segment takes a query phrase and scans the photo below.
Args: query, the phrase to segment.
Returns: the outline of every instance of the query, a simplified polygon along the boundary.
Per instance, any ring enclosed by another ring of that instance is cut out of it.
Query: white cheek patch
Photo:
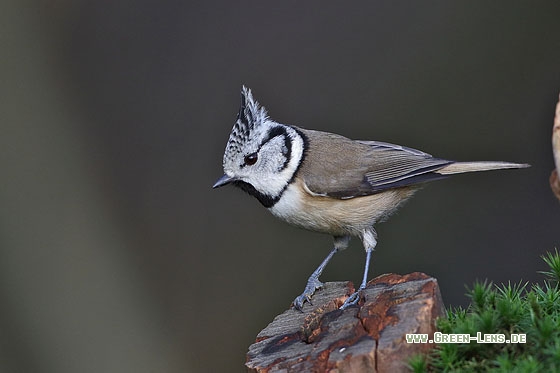
[[[287,161],[287,165],[283,166],[287,158],[275,156],[282,163],[274,163],[270,170],[262,175],[262,177],[253,179],[252,178],[251,183],[257,190],[273,197],[279,197],[284,191],[293,178],[294,175],[298,168],[303,156],[304,146],[303,138],[291,127],[286,127],[286,132],[291,142],[291,150],[290,157]],[[279,136],[277,140],[276,138],[272,141],[283,141]],[[280,144],[276,144],[276,149],[280,148]]]
[[[285,136],[277,136],[272,139],[265,144],[261,149],[259,153],[259,160],[261,163],[262,171],[265,171],[266,174],[272,175],[276,175],[280,174],[283,169],[288,161],[290,160],[286,158],[287,149],[285,145]]]

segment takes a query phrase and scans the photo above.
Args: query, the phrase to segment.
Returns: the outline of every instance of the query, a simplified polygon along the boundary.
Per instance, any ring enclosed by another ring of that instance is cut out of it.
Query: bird
[[[358,303],[361,291],[366,287],[372,251],[378,245],[375,224],[386,220],[426,182],[445,178],[455,174],[490,170],[526,168],[529,164],[495,161],[459,162],[435,157],[420,150],[384,142],[353,140],[337,134],[307,129],[297,126],[279,123],[270,118],[265,108],[256,101],[250,89],[243,85],[241,92],[241,106],[227,143],[223,157],[223,175],[213,185],[213,189],[230,184],[253,196],[276,217],[294,226],[331,235],[334,241],[333,248],[308,279],[303,292],[293,300],[293,308],[302,311],[306,302],[310,303],[314,293],[324,285],[319,278],[324,269],[335,254],[347,248],[352,236],[362,240],[366,255],[362,281],[358,289],[345,300],[340,309],[345,309]]]

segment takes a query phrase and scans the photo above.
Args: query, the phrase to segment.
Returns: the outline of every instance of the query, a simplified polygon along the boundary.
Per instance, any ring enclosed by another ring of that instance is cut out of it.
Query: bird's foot
[[[307,283],[305,289],[302,294],[295,298],[293,302],[293,307],[301,312],[304,304],[307,300],[311,305],[311,298],[317,289],[323,288],[323,283],[316,278],[310,278]]]
[[[355,292],[350,295],[345,301],[339,309],[343,310],[349,307],[350,306],[356,305],[359,302],[360,298],[360,293],[361,289],[357,289],[359,290]]]

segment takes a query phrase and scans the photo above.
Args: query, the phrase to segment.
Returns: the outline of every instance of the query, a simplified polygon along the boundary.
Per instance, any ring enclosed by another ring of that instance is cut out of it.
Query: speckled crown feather
[[[242,88],[241,106],[236,121],[233,127],[230,135],[224,156],[224,163],[229,155],[230,158],[233,154],[241,152],[245,143],[254,135],[259,126],[267,120],[268,116],[265,108],[260,106],[258,102],[254,99],[250,89],[244,86]]]

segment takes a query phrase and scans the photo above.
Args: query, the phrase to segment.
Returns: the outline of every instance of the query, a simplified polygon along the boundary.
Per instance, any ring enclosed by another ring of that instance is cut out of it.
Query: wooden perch
[[[302,312],[290,308],[278,316],[257,335],[256,342],[249,347],[246,365],[251,372],[408,372],[408,359],[415,354],[428,352],[435,345],[406,343],[406,333],[426,333],[432,338],[435,330],[435,319],[445,313],[437,280],[419,272],[405,275],[390,274],[382,275],[370,281],[363,293],[358,306],[350,307],[343,311],[338,309],[354,288],[351,282],[329,282],[312,297],[313,305],[306,304]]]
[[[550,179],[550,183],[552,190],[558,199],[560,200],[560,141],[560,99],[556,107],[554,123],[553,125],[552,142],[553,153],[555,162],[555,170],[553,170]]]

